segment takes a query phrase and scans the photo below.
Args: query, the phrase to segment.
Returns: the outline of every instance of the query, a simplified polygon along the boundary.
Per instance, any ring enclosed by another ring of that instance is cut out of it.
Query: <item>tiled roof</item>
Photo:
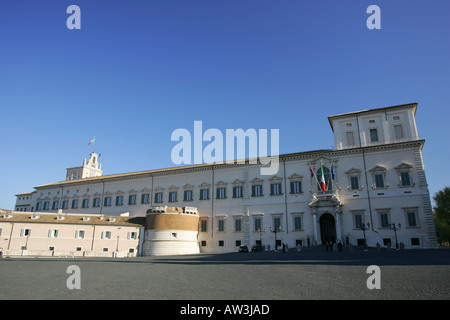
[[[35,212],[31,213],[29,212],[26,213],[8,210],[0,210],[0,222],[9,222],[32,223],[64,224],[96,225],[130,226],[134,226],[137,227],[145,225],[145,217],[131,217],[115,216],[80,214],[67,214],[45,213]],[[9,217],[6,217],[6,212]]]

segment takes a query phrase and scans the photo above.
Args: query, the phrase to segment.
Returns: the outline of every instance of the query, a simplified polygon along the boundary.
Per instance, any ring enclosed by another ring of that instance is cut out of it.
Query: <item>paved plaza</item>
[[[228,254],[125,258],[59,258],[5,257],[0,260],[0,299],[142,299],[165,300],[283,300],[320,299],[379,299],[383,300],[402,299],[450,299],[450,249],[420,250],[359,250],[339,252],[328,252],[316,248],[312,250],[281,252],[235,253]],[[68,289],[66,281],[72,275],[66,271],[70,265],[78,265],[80,272],[80,289]],[[367,281],[371,274],[366,271],[372,264],[380,267],[380,289],[368,289]]]

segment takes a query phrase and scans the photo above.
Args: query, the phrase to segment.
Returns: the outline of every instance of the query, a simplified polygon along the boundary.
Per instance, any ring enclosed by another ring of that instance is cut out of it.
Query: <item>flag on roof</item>
[[[94,138],[87,144],[89,145],[93,143],[95,143],[95,135]]]

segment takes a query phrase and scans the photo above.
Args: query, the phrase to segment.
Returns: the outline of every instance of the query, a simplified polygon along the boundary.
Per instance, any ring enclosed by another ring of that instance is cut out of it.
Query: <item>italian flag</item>
[[[320,181],[321,188],[323,192],[326,192],[326,185],[324,175],[322,164],[321,165],[321,183]]]
[[[95,143],[95,135],[94,138],[87,144],[89,145],[93,143]]]

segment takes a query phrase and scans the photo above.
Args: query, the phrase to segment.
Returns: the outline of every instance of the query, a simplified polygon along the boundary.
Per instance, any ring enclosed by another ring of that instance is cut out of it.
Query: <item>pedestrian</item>
[[[286,249],[285,245],[283,242],[282,248],[282,252],[285,253],[285,249]]]
[[[343,246],[340,240],[338,240],[338,246],[339,252],[342,252],[342,248]]]
[[[3,250],[0,246],[0,260],[2,257],[2,250]]]

